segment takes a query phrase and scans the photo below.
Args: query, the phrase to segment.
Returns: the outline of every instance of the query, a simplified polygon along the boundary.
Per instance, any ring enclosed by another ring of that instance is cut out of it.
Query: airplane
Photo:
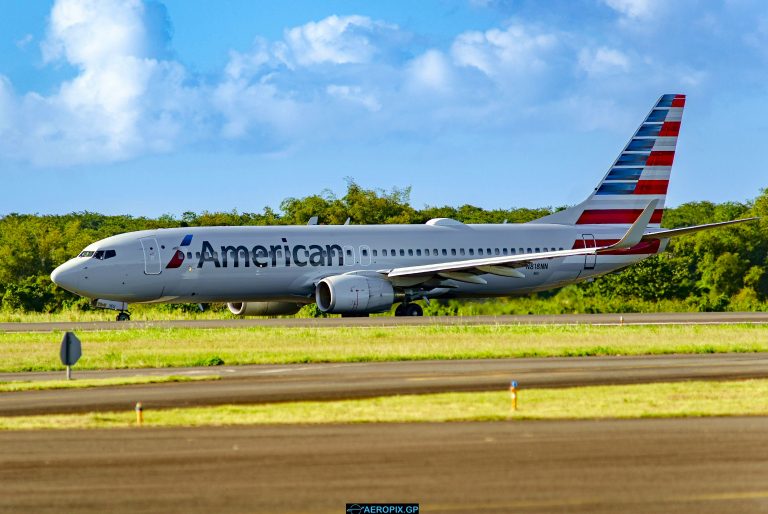
[[[432,219],[422,225],[319,225],[315,217],[305,226],[190,227],[149,230],[120,234],[95,242],[51,273],[51,280],[64,289],[93,300],[95,306],[117,310],[117,321],[129,320],[128,303],[227,303],[233,315],[294,315],[303,305],[315,303],[321,312],[346,316],[363,316],[395,309],[395,316],[423,316],[418,300],[517,296],[565,286],[617,271],[665,250],[671,238],[755,219],[751,218],[666,230],[660,227],[686,96],[666,93],[660,97],[591,194],[580,204],[523,224],[465,224],[449,218]]]

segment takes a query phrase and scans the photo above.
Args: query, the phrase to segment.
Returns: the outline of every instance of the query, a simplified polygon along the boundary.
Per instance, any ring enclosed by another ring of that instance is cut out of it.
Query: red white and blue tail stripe
[[[685,95],[677,94],[663,94],[588,199],[577,206],[534,221],[534,223],[563,223],[580,225],[629,224],[634,222],[651,200],[657,199],[658,203],[649,225],[658,227],[661,221],[685,102]]]

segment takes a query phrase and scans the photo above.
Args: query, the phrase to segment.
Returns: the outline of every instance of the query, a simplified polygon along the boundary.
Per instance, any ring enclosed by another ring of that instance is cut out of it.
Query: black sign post
[[[80,340],[71,332],[66,332],[62,340],[60,352],[61,361],[66,367],[67,380],[71,380],[71,366],[75,364],[82,355],[81,344]]]

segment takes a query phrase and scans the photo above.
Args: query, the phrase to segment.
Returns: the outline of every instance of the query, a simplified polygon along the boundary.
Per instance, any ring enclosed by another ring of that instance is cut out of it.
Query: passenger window
[[[375,249],[372,250],[373,254],[373,257],[377,257],[377,250]]]
[[[439,255],[438,249],[434,248],[436,249],[433,249],[433,251],[432,255],[437,256]]]
[[[492,250],[489,248],[485,249],[487,250],[487,255],[492,255]]]
[[[540,253],[540,248],[535,248],[535,252],[538,253]]]
[[[421,256],[422,252],[421,254],[421,249],[417,249],[416,251],[416,255],[419,256]]]
[[[351,249],[347,249],[346,251],[346,255],[349,257],[353,256],[352,255],[352,251]],[[278,252],[278,256],[279,258],[279,254]]]
[[[405,253],[404,249],[400,249],[399,254],[401,255],[399,256],[404,256],[405,254]]]
[[[385,256],[387,256],[387,249],[383,249],[382,251],[382,255]]]
[[[469,251],[469,255],[472,256],[474,255],[474,249],[470,248]]]
[[[451,249],[451,255],[453,256],[457,255],[456,249]]]
[[[527,248],[527,253],[532,253],[532,249],[531,248]]]
[[[465,250],[466,249],[462,248],[460,250],[460,255],[464,256],[465,254]]]
[[[192,259],[192,252],[187,252],[187,257],[188,259]]]
[[[559,250],[562,251],[565,249],[562,247],[560,247]]]
[[[479,248],[478,251],[478,255],[484,255],[483,249],[481,248]]]
[[[515,256],[516,252],[515,248],[510,248],[510,254]]]
[[[200,252],[196,252],[195,255],[198,260],[200,257]]]
[[[447,256],[447,251],[446,249],[442,249],[442,254],[443,256]]]
[[[368,256],[368,250],[364,248],[363,250],[362,248],[362,255],[364,256]]]
[[[507,248],[503,248],[502,251],[503,255],[507,255],[508,253]]]
[[[408,249],[408,254],[409,256],[413,256],[413,249]]]
[[[498,248],[495,248],[494,251],[495,255],[500,255],[500,252]]]

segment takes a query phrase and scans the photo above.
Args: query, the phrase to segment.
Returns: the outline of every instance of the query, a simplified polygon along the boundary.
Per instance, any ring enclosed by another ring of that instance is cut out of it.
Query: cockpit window
[[[116,256],[116,250],[98,250],[96,251],[84,251],[79,254],[79,257],[88,258],[93,258],[101,260],[108,259]]]

